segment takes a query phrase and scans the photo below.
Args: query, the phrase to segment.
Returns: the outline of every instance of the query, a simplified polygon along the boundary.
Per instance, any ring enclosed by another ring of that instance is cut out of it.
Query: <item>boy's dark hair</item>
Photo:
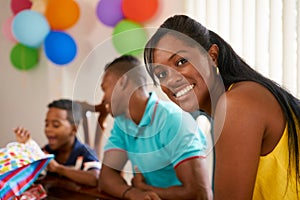
[[[132,65],[127,65],[132,67],[130,68],[132,68],[141,64],[141,63],[136,57],[129,55],[123,55],[115,59],[111,62],[106,65],[104,69],[106,72],[108,68],[109,68],[115,64],[122,62],[126,62],[127,63]]]
[[[106,65],[104,69],[104,71],[108,71],[109,70],[121,77],[125,74],[129,76],[130,79],[134,81],[137,85],[141,86],[145,85],[148,74],[147,73],[144,66],[143,67],[139,59],[133,56],[129,55],[122,55]]]
[[[60,100],[55,100],[52,102],[48,104],[48,108],[57,108],[62,109],[67,111],[67,120],[73,125],[74,125],[78,126],[82,118],[82,109],[80,104],[76,102],[66,99],[58,99]]]

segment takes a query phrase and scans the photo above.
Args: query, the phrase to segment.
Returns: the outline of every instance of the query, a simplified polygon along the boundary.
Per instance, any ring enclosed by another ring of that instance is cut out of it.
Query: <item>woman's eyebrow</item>
[[[184,50],[180,50],[176,52],[171,55],[168,59],[168,61],[169,61],[173,58],[180,53],[185,53],[188,51]]]

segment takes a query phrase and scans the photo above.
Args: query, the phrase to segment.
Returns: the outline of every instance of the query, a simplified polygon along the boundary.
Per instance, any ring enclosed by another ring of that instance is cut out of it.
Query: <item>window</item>
[[[186,0],[186,13],[190,16],[197,20],[211,30],[216,32],[230,44],[233,48],[248,64],[259,72],[283,86],[293,94],[300,98],[300,8],[300,4],[298,0]]]

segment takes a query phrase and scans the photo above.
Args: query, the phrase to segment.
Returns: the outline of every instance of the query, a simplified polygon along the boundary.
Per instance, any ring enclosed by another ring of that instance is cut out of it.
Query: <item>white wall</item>
[[[101,93],[98,83],[103,65],[110,61],[118,55],[109,40],[113,29],[102,24],[96,17],[95,11],[98,0],[77,0],[80,7],[81,16],[78,22],[67,31],[76,40],[78,53],[74,61],[67,65],[62,67],[51,63],[45,56],[42,49],[40,52],[40,60],[38,65],[35,69],[23,72],[15,69],[10,62],[9,57],[14,43],[5,38],[2,32],[0,34],[0,92],[1,90],[0,105],[1,116],[0,125],[0,135],[1,133],[0,147],[4,146],[9,142],[14,141],[14,135],[12,129],[17,126],[22,125],[30,130],[34,139],[42,146],[47,142],[43,131],[45,115],[47,108],[47,104],[51,101],[58,98],[74,98],[80,100],[85,100],[92,103],[99,102],[101,98]],[[147,27],[157,27],[168,17],[174,14],[182,13],[184,10],[184,5],[185,1],[164,0],[160,0],[160,7],[158,12],[153,19],[144,24]],[[4,21],[12,15],[10,7],[10,0],[0,0],[0,20],[1,28]],[[85,59],[95,47],[97,47],[87,61]]]

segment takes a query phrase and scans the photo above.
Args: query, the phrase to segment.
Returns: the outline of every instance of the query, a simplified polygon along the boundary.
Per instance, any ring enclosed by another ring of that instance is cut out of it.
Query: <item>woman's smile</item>
[[[185,95],[192,90],[193,90],[193,89],[195,85],[194,84],[190,84],[192,85],[189,85],[178,91],[179,92],[174,93],[174,96],[177,98],[181,97]]]

